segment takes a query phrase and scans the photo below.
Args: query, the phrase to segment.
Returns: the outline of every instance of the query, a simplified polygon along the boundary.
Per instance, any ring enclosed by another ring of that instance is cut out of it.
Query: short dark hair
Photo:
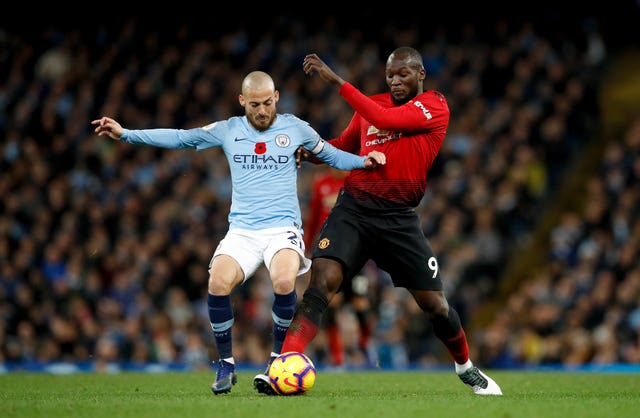
[[[394,56],[405,56],[411,65],[417,66],[417,69],[424,69],[424,65],[422,57],[419,51],[412,47],[406,46],[402,46],[397,48],[393,51],[389,57],[390,59]]]

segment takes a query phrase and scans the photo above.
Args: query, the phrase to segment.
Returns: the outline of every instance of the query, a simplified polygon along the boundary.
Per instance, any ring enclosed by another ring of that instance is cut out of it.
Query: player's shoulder
[[[247,118],[246,115],[242,115],[244,116],[234,116],[230,117],[222,122],[226,123],[228,126],[232,128],[241,126],[245,126],[249,123]]]
[[[302,120],[302,119],[295,115],[290,113],[279,113],[278,115],[277,113],[277,118],[282,120],[283,121],[292,122],[296,123],[301,122],[306,123],[306,122]]]
[[[426,100],[430,100],[446,102],[446,99],[445,95],[441,92],[437,90],[428,90],[415,97],[417,98],[415,99],[421,98],[425,98]]]
[[[247,121],[246,120],[246,116],[234,116],[224,120],[215,121],[201,127],[203,129],[209,131],[217,127],[218,129],[222,128],[233,129],[234,127],[238,127],[246,125]]]
[[[298,126],[310,126],[309,122],[306,121],[293,114],[289,113],[283,113],[281,114],[277,114],[276,122],[276,126],[280,128],[284,128]]]
[[[413,99],[414,102],[420,102],[431,107],[442,107],[448,109],[448,105],[447,100],[443,93],[437,90],[429,90],[420,94]]]

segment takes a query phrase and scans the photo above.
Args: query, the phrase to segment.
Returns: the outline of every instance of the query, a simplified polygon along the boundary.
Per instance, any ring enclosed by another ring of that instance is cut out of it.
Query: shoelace
[[[477,371],[478,370],[474,368],[469,370],[460,376],[462,381],[467,384],[473,386],[477,386],[481,387],[485,389],[488,385],[487,380]]]

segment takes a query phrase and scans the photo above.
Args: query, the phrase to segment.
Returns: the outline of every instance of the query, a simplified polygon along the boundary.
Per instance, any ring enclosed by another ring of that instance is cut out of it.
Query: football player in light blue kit
[[[385,154],[375,151],[366,156],[359,156],[341,151],[325,142],[308,123],[290,114],[278,114],[276,110],[279,94],[272,79],[266,72],[253,71],[243,79],[239,103],[245,110],[245,116],[231,118],[193,129],[156,129],[134,130],[125,129],[112,118],[104,117],[92,121],[96,133],[129,143],[177,149],[188,148],[202,150],[213,147],[222,147],[229,164],[232,183],[232,201],[229,216],[229,230],[216,249],[209,265],[208,306],[210,321],[219,354],[217,377],[211,388],[214,394],[228,393],[237,380],[232,352],[232,328],[234,317],[230,295],[233,289],[253,275],[262,262],[268,268],[274,291],[272,310],[274,343],[269,364],[280,352],[286,332],[292,320],[297,301],[295,287],[296,277],[309,270],[311,262],[305,255],[300,207],[297,191],[297,167],[295,152],[301,146],[312,152],[316,157],[332,166],[342,170],[371,169],[386,162]],[[258,374],[254,380],[254,386],[260,393],[273,394],[266,374]]]

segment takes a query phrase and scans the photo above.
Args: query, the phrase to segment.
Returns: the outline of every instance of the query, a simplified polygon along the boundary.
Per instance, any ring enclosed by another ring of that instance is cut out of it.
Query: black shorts
[[[443,285],[440,277],[438,263],[430,244],[421,229],[417,213],[410,208],[376,210],[359,205],[350,195],[343,190],[322,228],[312,254],[312,258],[328,258],[337,260],[342,264],[344,272],[344,282],[350,283],[352,278],[359,273],[367,260],[372,259],[379,268],[389,273],[394,286],[418,290],[443,290]]]

